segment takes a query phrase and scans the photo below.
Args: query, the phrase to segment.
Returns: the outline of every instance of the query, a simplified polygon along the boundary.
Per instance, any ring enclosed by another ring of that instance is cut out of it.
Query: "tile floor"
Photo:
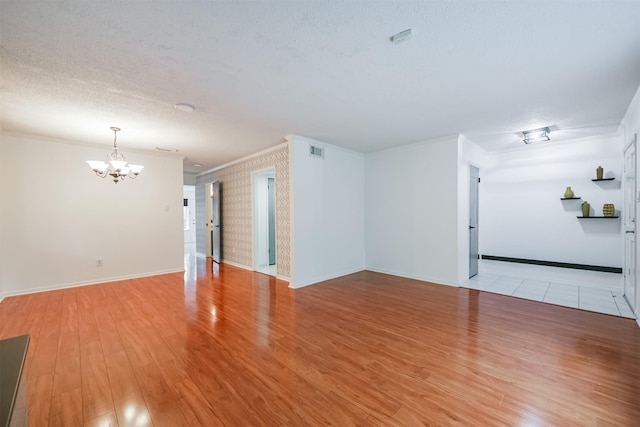
[[[490,273],[480,273],[468,281],[464,286],[468,288],[501,294],[553,304],[629,318],[635,318],[623,295],[604,289],[581,285],[577,283],[560,283],[535,279]]]
[[[256,271],[265,274],[272,276],[276,276],[277,267],[274,263],[274,265],[270,265],[258,267]]]

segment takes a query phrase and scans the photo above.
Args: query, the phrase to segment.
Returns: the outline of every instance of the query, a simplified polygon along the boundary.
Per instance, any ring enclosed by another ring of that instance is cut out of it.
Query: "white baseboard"
[[[94,280],[74,282],[52,285],[7,292],[2,295],[2,300],[6,297],[30,294],[34,293],[57,290],[92,285],[139,278],[175,273],[184,272],[184,268],[173,269],[136,274],[130,275],[116,276]]]
[[[250,271],[255,271],[252,267],[248,266],[238,263],[222,259],[221,263],[230,265],[231,266],[239,268]]]
[[[222,260],[222,264],[227,264],[231,266],[254,272],[256,271],[254,268],[241,264],[234,262],[226,260]],[[289,277],[280,275],[275,275],[276,279],[288,282],[290,282],[290,278]]]
[[[368,266],[366,270],[395,276],[437,284],[455,287],[459,287],[459,285],[455,284],[443,279],[429,276],[414,275],[389,269],[379,268]]]

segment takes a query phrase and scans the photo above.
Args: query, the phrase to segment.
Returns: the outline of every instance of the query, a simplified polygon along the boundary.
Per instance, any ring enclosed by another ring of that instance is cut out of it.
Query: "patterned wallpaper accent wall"
[[[290,278],[290,188],[289,165],[289,145],[282,147],[197,177],[196,182],[196,220],[197,228],[196,245],[198,253],[206,254],[206,204],[210,198],[205,193],[207,184],[220,180],[222,192],[222,259],[253,268],[254,256],[252,248],[252,172],[270,168],[275,168],[276,230],[276,254],[277,276]]]

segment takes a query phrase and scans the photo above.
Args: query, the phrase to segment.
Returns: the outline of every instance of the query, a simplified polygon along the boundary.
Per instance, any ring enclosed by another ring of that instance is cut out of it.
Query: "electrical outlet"
[[[102,267],[103,265],[103,260],[101,259],[97,259],[96,262],[96,266],[98,267]]]

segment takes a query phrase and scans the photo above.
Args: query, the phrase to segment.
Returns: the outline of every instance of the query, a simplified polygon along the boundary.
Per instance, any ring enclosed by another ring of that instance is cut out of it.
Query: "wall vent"
[[[309,156],[323,159],[324,157],[324,148],[318,147],[313,145],[309,145]]]

